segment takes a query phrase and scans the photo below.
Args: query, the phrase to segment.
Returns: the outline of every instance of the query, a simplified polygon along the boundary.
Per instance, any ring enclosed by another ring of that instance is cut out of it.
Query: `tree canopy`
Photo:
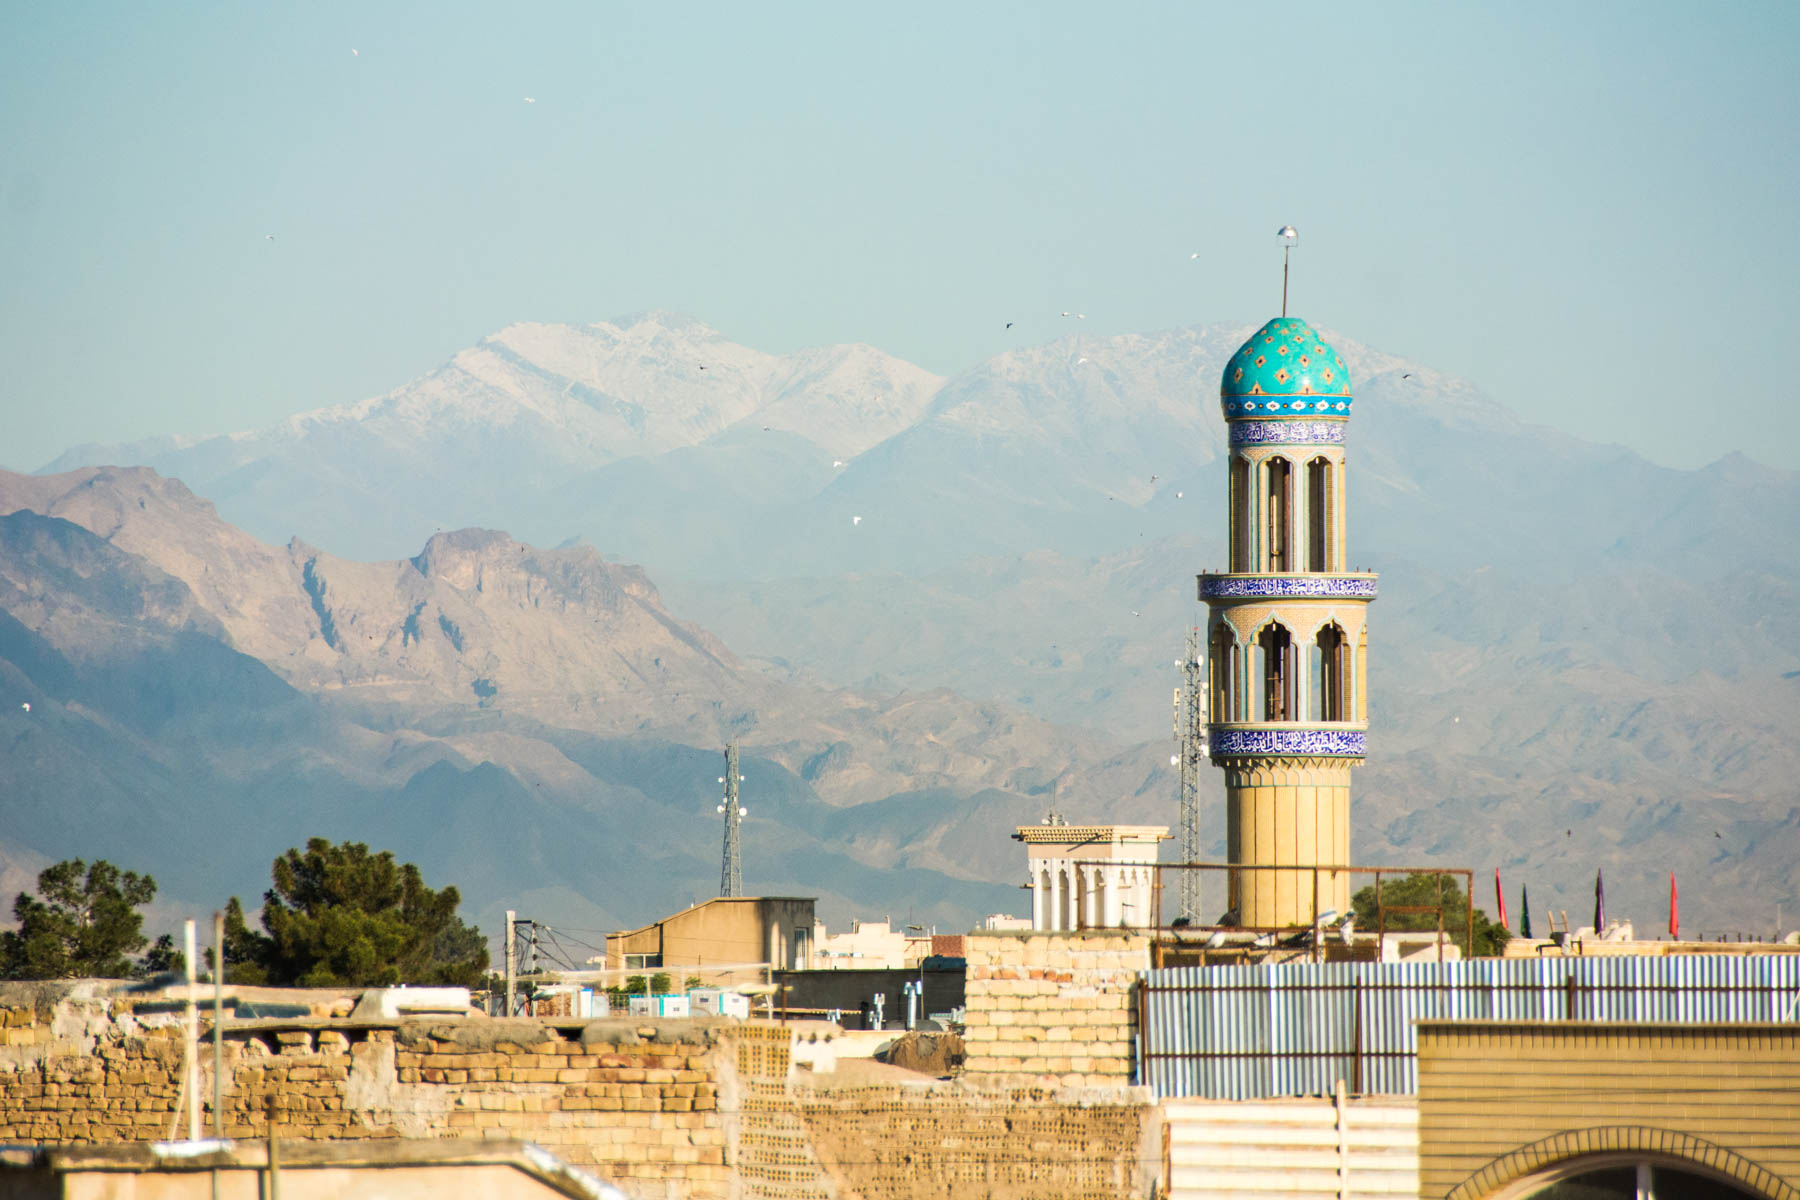
[[[1463,894],[1458,876],[1416,873],[1398,878],[1383,878],[1381,886],[1381,907],[1439,905],[1439,879],[1442,883],[1443,926],[1447,936],[1467,955],[1469,900]],[[1505,928],[1490,920],[1478,907],[1473,913],[1475,956],[1500,955],[1511,935]],[[1358,928],[1373,932],[1378,926],[1376,887],[1372,883],[1356,892],[1351,900]],[[1438,918],[1435,912],[1389,912],[1385,924],[1388,930],[1435,930]]]
[[[456,888],[429,889],[416,865],[396,863],[392,852],[371,853],[366,844],[310,838],[304,851],[291,848],[272,863],[273,886],[265,895],[261,912],[262,934],[248,928],[240,901],[233,896],[226,912],[226,977],[233,982],[307,986],[374,986],[400,984],[481,986],[489,956],[479,932],[455,915],[461,898]]]
[[[13,910],[19,929],[0,933],[0,976],[8,979],[111,978],[130,976],[135,968],[130,958],[147,944],[140,909],[154,897],[157,883],[149,876],[121,870],[103,859],[90,865],[72,858],[41,871],[37,879],[38,895],[18,893]]]

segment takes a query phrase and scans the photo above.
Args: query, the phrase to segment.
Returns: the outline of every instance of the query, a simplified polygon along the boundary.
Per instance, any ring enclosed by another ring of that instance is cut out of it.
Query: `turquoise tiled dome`
[[[1221,380],[1221,398],[1225,417],[1347,417],[1352,403],[1350,377],[1337,353],[1301,319],[1280,316],[1267,322],[1228,361]]]

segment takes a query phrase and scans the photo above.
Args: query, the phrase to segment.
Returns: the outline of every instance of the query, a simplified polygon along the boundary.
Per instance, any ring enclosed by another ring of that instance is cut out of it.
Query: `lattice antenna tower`
[[[738,749],[734,740],[725,748],[726,774],[718,779],[724,786],[723,800],[716,810],[723,815],[724,822],[720,893],[721,897],[737,897],[743,895],[740,829],[741,821],[746,812],[739,803],[739,784],[745,779],[739,772]]]
[[[1175,736],[1178,745],[1177,758],[1180,769],[1180,860],[1185,863],[1199,862],[1201,854],[1199,786],[1207,755],[1206,729],[1207,713],[1200,631],[1197,627],[1189,627],[1185,654],[1181,663],[1183,683],[1174,698]],[[1201,877],[1198,871],[1182,870],[1179,884],[1179,915],[1190,923],[1199,923]]]

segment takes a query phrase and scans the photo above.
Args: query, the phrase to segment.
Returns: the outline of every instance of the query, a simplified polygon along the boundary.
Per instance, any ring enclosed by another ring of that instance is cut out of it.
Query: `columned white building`
[[[1041,931],[1063,931],[1094,928],[1137,928],[1157,925],[1154,866],[1159,842],[1170,837],[1168,826],[1106,825],[1071,825],[1059,823],[1019,826],[1013,838],[1026,844],[1028,856],[1028,886],[1033,892],[1033,929]]]

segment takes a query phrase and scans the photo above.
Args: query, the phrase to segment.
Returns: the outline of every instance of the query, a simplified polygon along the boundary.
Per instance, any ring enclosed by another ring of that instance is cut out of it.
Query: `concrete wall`
[[[1792,1195],[1800,1180],[1800,1028],[1793,1025],[1687,1025],[1586,1023],[1421,1022],[1418,1029],[1420,1194],[1476,1200],[1535,1174],[1598,1156],[1656,1157],[1731,1179],[1761,1195]]]
[[[1411,1097],[1362,1097],[1340,1103],[1316,1098],[1246,1101],[1164,1100],[1164,1195],[1171,1200],[1219,1200],[1248,1194],[1332,1200],[1348,1195],[1373,1200],[1418,1197],[1417,1109]]]
[[[0,1157],[0,1200],[262,1200],[278,1191],[285,1200],[339,1200],[344,1197],[380,1196],[383,1200],[435,1200],[447,1196],[478,1196],[495,1200],[624,1200],[622,1192],[547,1158],[542,1152],[516,1142],[484,1140],[430,1143],[386,1141],[341,1144],[287,1143],[273,1165],[265,1143],[240,1143],[197,1156],[168,1156],[143,1145],[118,1144],[51,1150],[22,1161],[12,1152]]]
[[[1131,1084],[1137,1018],[1133,983],[1149,963],[1149,940],[1144,934],[1115,930],[1094,930],[1081,932],[971,933],[967,938],[965,1074],[1002,1082],[1119,1087]]]

